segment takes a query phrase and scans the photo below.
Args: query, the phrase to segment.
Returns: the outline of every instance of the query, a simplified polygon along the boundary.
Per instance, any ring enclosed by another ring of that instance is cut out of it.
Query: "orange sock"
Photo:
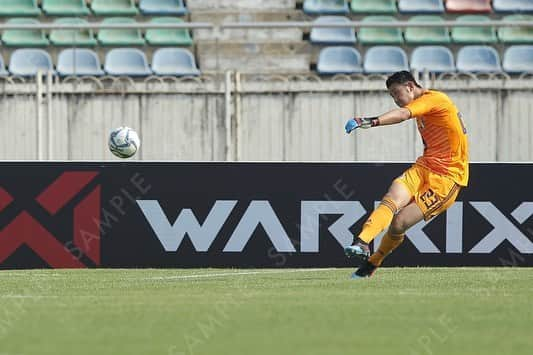
[[[398,247],[404,240],[405,234],[393,235],[388,230],[382,239],[379,247],[377,251],[367,260],[375,266],[380,266],[382,263],[385,257]]]
[[[381,232],[390,225],[394,215],[397,211],[397,206],[392,200],[388,198],[384,198],[381,202],[379,206],[372,212],[370,216],[364,224],[361,232],[357,237],[367,243],[369,243]]]

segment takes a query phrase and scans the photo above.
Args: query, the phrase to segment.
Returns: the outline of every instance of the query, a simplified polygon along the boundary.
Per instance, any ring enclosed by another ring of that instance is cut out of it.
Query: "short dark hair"
[[[397,84],[404,84],[410,81],[412,81],[417,87],[421,87],[417,82],[413,76],[409,71],[398,71],[400,72],[396,72],[387,78],[386,83],[387,89],[389,89],[392,85]]]

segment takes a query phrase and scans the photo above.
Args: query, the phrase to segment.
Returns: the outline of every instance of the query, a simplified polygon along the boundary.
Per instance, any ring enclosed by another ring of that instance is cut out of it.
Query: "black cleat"
[[[377,267],[368,261],[366,261],[352,274],[351,278],[354,279],[367,278],[372,276],[375,271],[376,271]]]

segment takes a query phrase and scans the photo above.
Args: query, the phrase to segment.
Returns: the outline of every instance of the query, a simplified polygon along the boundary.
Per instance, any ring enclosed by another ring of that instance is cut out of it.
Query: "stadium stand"
[[[502,66],[504,71],[508,73],[514,74],[518,74],[526,72],[529,73],[533,73],[533,45],[517,45],[507,48],[504,54]]]
[[[494,48],[487,46],[471,45],[473,46],[464,46],[458,51],[456,64],[457,70],[463,72],[482,73],[501,72],[500,59],[498,52]]]
[[[187,14],[188,11],[183,2],[183,0],[140,0],[139,7],[140,12],[144,15],[168,15],[181,16]]]
[[[363,71],[361,57],[360,53],[355,48],[346,46],[338,46],[334,47],[327,47],[321,50],[319,56],[317,64],[317,69],[318,73],[324,75],[361,73]]]
[[[403,44],[403,38],[401,30],[397,28],[368,28],[362,27],[358,34],[360,44]],[[362,22],[392,22],[396,20],[393,16],[368,16],[363,18]]]
[[[314,28],[311,30],[310,39],[311,43],[318,44],[353,44],[356,42],[355,29],[351,28]],[[348,22],[351,20],[349,18],[341,16],[320,16],[313,22],[318,23],[333,23]]]
[[[60,52],[57,61],[57,73],[61,76],[100,76],[105,74],[101,67],[100,61],[98,55],[93,51],[89,49],[65,49]]]
[[[445,4],[446,6],[446,12],[451,13],[488,13],[492,12],[492,9],[490,0],[446,0]]]
[[[411,70],[416,70],[421,72],[426,71],[434,73],[456,72],[453,55],[450,49],[444,46],[419,46],[412,53],[410,63]]]
[[[97,45],[97,41],[92,30],[85,29],[75,30],[61,30],[57,29],[55,30],[51,30],[49,38],[51,43],[56,46],[93,46]],[[87,20],[80,18],[59,18],[54,21],[55,24],[86,24],[89,22]]]
[[[351,0],[351,11],[355,14],[395,14],[398,12],[395,0]]]
[[[405,14],[440,14],[445,11],[444,7],[443,0],[398,0],[398,6],[399,12]]]
[[[18,47],[44,47],[50,44],[44,32],[40,30],[5,30],[2,35],[2,41],[5,46]],[[17,25],[18,24],[39,24],[38,20],[30,18],[15,18],[7,21],[7,24]]]
[[[95,15],[102,16],[133,16],[138,14],[138,11],[135,5],[135,0],[91,0],[91,8]]]
[[[484,44],[493,43],[497,42],[496,30],[492,27],[452,27],[451,38],[454,43],[463,44]],[[465,15],[457,17],[456,22],[477,22],[490,21],[489,17],[481,15]]]
[[[148,29],[145,36],[147,44],[154,46],[189,46],[193,44],[193,41],[190,34],[189,30],[185,29]],[[170,17],[158,17],[150,20],[151,23],[181,23],[184,21],[180,18]]]
[[[4,57],[0,55],[0,76],[8,76],[9,74],[9,73],[6,69],[5,63],[3,58]]]
[[[152,69],[155,75],[178,76],[195,76],[201,74],[196,65],[194,57],[188,50],[179,48],[163,48],[158,50],[153,54],[152,65]]]
[[[325,15],[329,14],[334,15],[341,15],[348,14],[350,10],[346,1],[344,0],[305,0],[303,7],[304,12],[311,15]]]
[[[402,48],[394,46],[375,46],[367,50],[363,66],[365,73],[374,74],[387,74],[398,71],[405,70],[409,70],[407,56],[405,52]]]
[[[0,16],[14,17],[19,16],[37,16],[41,14],[41,10],[39,8],[36,0],[2,0],[2,6],[0,6]]]
[[[12,53],[9,64],[9,70],[13,75],[24,76],[31,76],[36,75],[39,70],[45,72],[49,71],[54,72],[54,68],[52,60],[49,54],[45,51],[41,49],[17,49]]]
[[[508,13],[529,12],[533,12],[533,1],[529,0],[493,0],[493,8],[495,12],[500,13]]]
[[[152,73],[147,61],[146,54],[141,50],[133,48],[117,48],[109,51],[106,56],[104,70],[111,75],[141,77],[151,75]]]
[[[58,71],[63,77],[68,71],[68,58],[82,61],[74,74],[82,75],[81,67],[100,76],[103,68],[94,62],[94,55],[102,62],[107,62],[106,56],[113,49],[125,47],[140,49],[151,61],[155,75],[189,75],[234,69],[244,72],[278,73],[302,72],[316,69],[320,74],[329,73],[334,63],[330,65],[332,52],[325,51],[324,46],[353,46],[357,54],[344,52],[338,73],[361,72],[362,68],[368,68],[368,72],[391,72],[377,68],[384,62],[370,63],[373,46],[396,45],[411,59],[411,69],[427,68],[434,73],[454,71],[453,58],[459,59],[458,53],[464,45],[492,45],[502,59],[512,45],[533,44],[533,28],[516,26],[500,27],[438,27],[376,28],[363,26],[356,30],[352,28],[323,28],[228,29],[215,33],[209,30],[167,29],[103,29],[99,30],[81,29],[26,30],[8,29],[1,31],[2,55],[8,60],[15,49],[43,48],[57,64]],[[480,0],[273,0],[269,2],[256,2],[249,0],[229,1],[137,0],[3,0],[0,9],[1,22],[9,24],[27,24],[50,23],[61,25],[96,23],[111,24],[155,23],[208,22],[217,25],[227,22],[313,21],[317,23],[357,21],[389,23],[393,21],[426,22],[433,23],[447,21],[463,22],[496,20],[533,22],[533,15],[522,14],[533,11],[533,1],[527,0],[490,1]],[[65,46],[90,48],[92,52],[61,53]],[[359,59],[347,71],[341,67],[358,55]],[[434,55],[425,61],[421,61],[421,53]],[[401,67],[405,67],[407,62],[400,59]],[[465,71],[465,66],[458,65],[458,70]],[[180,51],[180,47],[187,47],[187,52]],[[514,68],[509,74],[519,74]],[[162,47],[170,50],[157,52]],[[512,66],[504,65],[504,71]]]
[[[523,44],[533,43],[533,28],[514,26],[512,27],[501,27],[498,31],[498,35],[500,42],[505,43],[509,43],[513,44],[518,43],[525,43]],[[518,15],[510,15],[503,17],[503,21],[522,21],[533,22],[533,15]]]
[[[42,6],[43,12],[48,16],[86,16],[90,14],[90,11],[86,4],[84,0],[42,0]]]
[[[145,44],[145,41],[140,30],[134,29],[103,29],[98,32],[98,42],[104,46],[141,46]],[[136,22],[134,18],[120,17],[109,17],[111,18],[106,18],[101,22],[104,24],[132,24]]]
[[[420,27],[408,27],[405,31],[404,36],[407,44],[449,44],[451,40],[448,28],[442,27],[443,28],[435,27],[426,28]],[[420,22],[429,22],[433,23],[438,22],[444,22],[443,18],[436,15],[420,15],[411,17],[408,21],[413,23]]]

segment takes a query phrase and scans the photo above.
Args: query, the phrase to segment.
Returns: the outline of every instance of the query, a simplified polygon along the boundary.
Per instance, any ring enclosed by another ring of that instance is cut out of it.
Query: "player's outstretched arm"
[[[345,126],[345,130],[348,134],[352,131],[358,128],[362,128],[364,129],[384,125],[390,125],[400,123],[406,120],[411,118],[411,113],[408,109],[404,108],[399,108],[390,111],[380,116],[376,117],[372,117],[364,118],[356,117],[349,120],[348,121]]]

